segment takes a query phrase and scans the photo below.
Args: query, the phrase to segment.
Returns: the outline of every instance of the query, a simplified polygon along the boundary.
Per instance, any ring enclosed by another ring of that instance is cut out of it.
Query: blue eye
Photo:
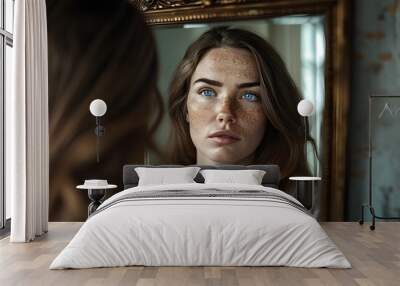
[[[207,97],[215,96],[215,92],[213,90],[209,89],[205,89],[201,91],[200,90],[200,95]]]
[[[251,102],[255,102],[259,100],[259,97],[256,95],[252,93],[244,93],[246,94],[242,95],[242,98],[247,101]]]

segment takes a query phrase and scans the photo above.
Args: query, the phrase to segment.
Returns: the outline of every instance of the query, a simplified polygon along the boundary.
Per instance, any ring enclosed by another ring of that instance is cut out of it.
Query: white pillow
[[[257,185],[261,185],[264,176],[266,172],[262,170],[223,170],[208,169],[200,171],[200,172],[204,178],[206,183],[227,183],[244,184]]]
[[[194,179],[199,171],[201,167],[190,167],[168,168],[156,168],[136,167],[135,170],[138,174],[139,178],[138,186],[156,185],[173,184],[195,183]]]

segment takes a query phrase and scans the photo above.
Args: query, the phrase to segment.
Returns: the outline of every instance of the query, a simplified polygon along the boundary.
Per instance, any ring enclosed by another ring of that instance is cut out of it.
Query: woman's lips
[[[240,140],[239,135],[238,137],[235,133],[228,131],[219,131],[212,133],[208,138],[212,141],[216,143],[218,144],[216,145],[225,145],[234,143]]]

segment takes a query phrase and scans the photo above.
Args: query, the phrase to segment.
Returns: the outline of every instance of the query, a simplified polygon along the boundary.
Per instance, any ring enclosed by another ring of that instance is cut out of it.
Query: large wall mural
[[[324,15],[309,15],[279,16],[271,18],[153,26],[147,27],[145,18],[135,7],[140,4],[142,10],[160,10],[181,5],[208,6],[212,4],[204,1],[146,1],[136,2],[134,6],[131,1],[62,1],[48,0],[50,151],[50,221],[86,220],[88,203],[87,192],[75,190],[85,179],[106,179],[122,188],[122,166],[127,164],[276,164],[280,166],[282,178],[280,188],[289,193],[294,194],[295,183],[289,180],[289,176],[325,176],[328,171],[326,158],[330,151],[323,148],[331,131],[325,107],[328,93],[325,89],[327,64],[326,19]],[[89,105],[95,99],[101,99],[107,103],[107,112],[100,120],[106,131],[100,139],[100,158],[98,162],[96,151],[95,119],[89,111]],[[297,105],[304,97],[314,103],[315,111],[310,117],[304,117],[297,111]],[[252,4],[260,1],[245,1]]]

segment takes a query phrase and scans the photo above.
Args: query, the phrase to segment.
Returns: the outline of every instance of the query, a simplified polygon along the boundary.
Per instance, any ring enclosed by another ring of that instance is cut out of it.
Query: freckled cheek
[[[243,108],[238,110],[237,114],[237,118],[238,118],[242,129],[243,135],[247,135],[248,139],[253,139],[253,137],[262,137],[266,124],[266,117],[264,113],[261,108],[253,108],[243,109]]]
[[[201,102],[191,101],[189,100],[187,105],[188,111],[188,115],[190,126],[192,130],[196,130],[198,132],[205,132],[208,130],[207,126],[209,125],[212,120],[213,116],[214,113],[212,109],[210,109],[208,105]]]

